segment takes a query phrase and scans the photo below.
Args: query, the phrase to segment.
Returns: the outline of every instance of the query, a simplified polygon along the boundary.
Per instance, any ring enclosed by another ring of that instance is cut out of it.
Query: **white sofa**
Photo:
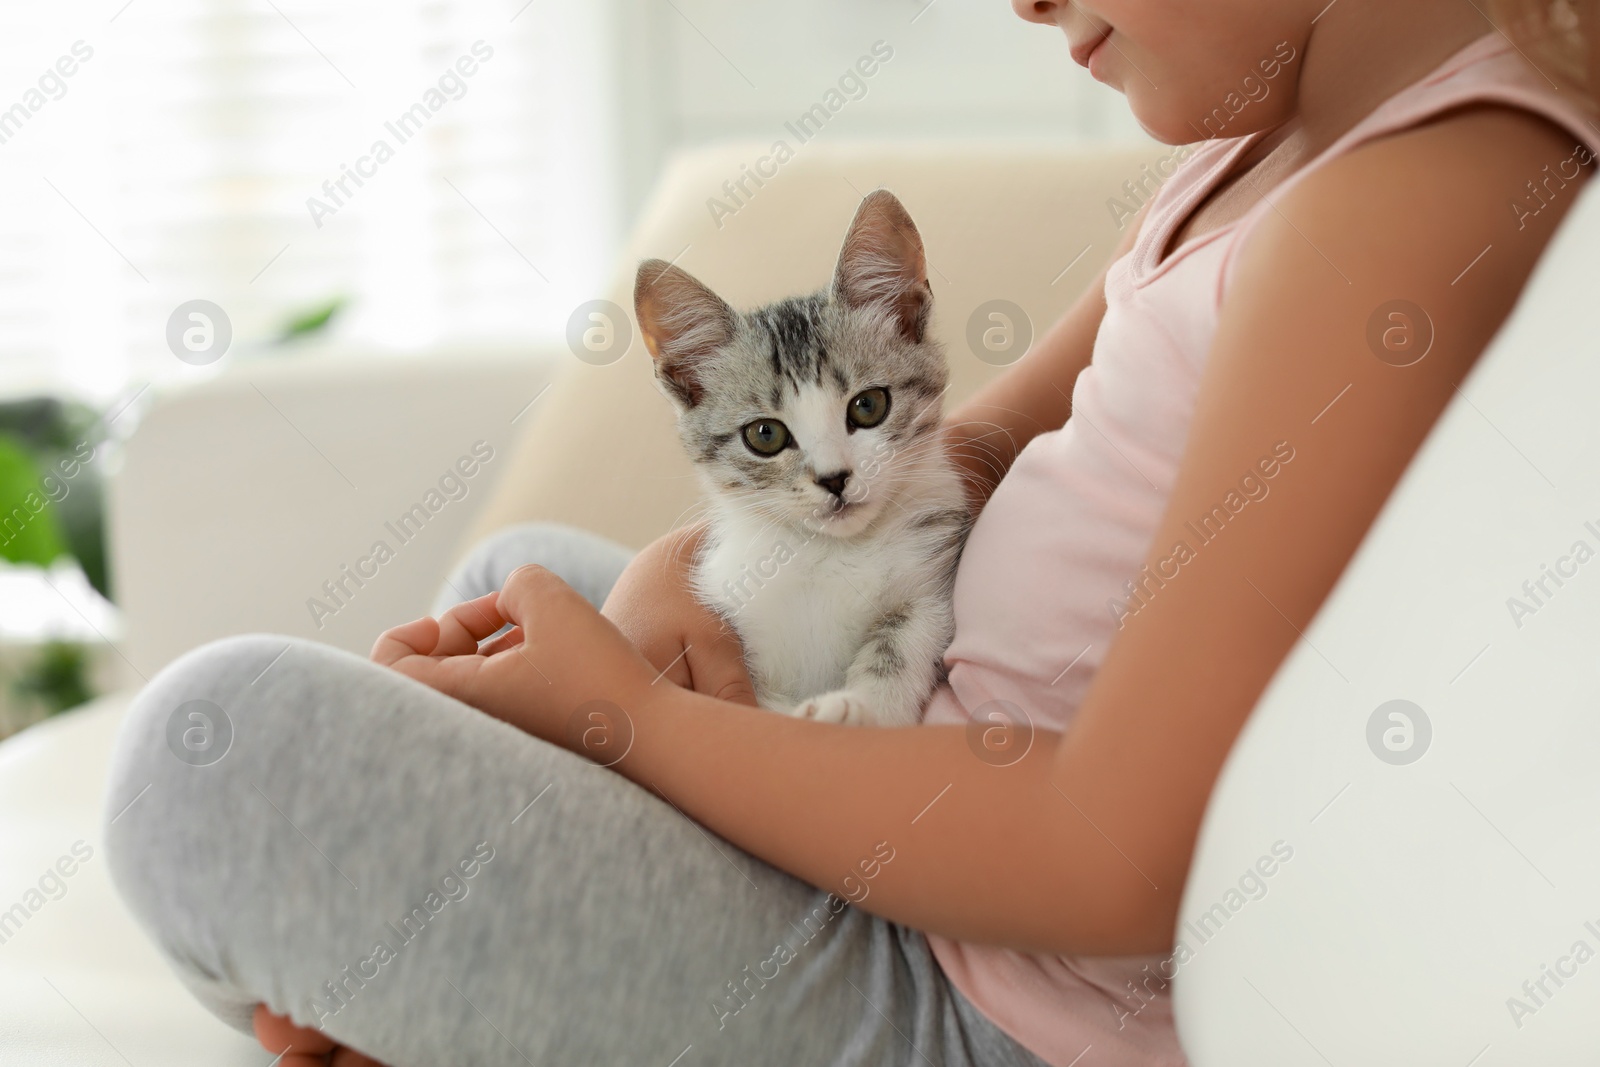
[[[269,1057],[199,1008],[136,929],[113,892],[100,851],[102,782],[119,716],[139,681],[191,646],[227,633],[262,629],[318,637],[346,648],[364,649],[382,621],[423,612],[473,512],[491,492],[498,472],[491,461],[374,578],[318,629],[304,602],[379,537],[383,522],[403,514],[477,440],[490,440],[508,453],[512,416],[551,381],[559,365],[556,354],[484,352],[429,359],[384,359],[334,354],[239,366],[200,387],[158,396],[131,440],[111,487],[112,563],[129,633],[109,659],[126,680],[126,689],[0,742],[0,1065],[81,1067],[114,1063],[260,1067]],[[31,901],[27,895],[63,856],[73,873]],[[6,918],[17,903],[29,910]]]
[[[1504,1002],[1581,936],[1600,951],[1600,861],[1594,815],[1600,795],[1600,677],[1581,656],[1600,634],[1600,577],[1574,579],[1520,631],[1510,625],[1503,602],[1600,515],[1600,480],[1586,449],[1600,382],[1593,358],[1600,199],[1591,196],[1542,269],[1509,331],[1462,390],[1329,602],[1256,711],[1212,800],[1183,913],[1212,932],[1178,976],[1179,1025],[1196,1065],[1577,1063],[1600,1004],[1600,960],[1586,965],[1517,1029]],[[619,363],[592,367],[566,352],[461,354],[399,363],[372,359],[237,367],[201,390],[158,398],[133,439],[113,492],[113,562],[130,632],[120,651],[146,677],[190,645],[227,633],[270,628],[363,650],[382,624],[423,611],[452,554],[470,538],[510,521],[554,517],[639,545],[680,516],[693,491],[637,342]],[[995,372],[966,348],[966,318],[987,299],[1014,300],[1041,331],[1094,275],[1118,236],[1106,204],[1152,155],[969,144],[813,145],[719,228],[705,206],[754,147],[734,144],[682,156],[667,173],[619,263],[609,298],[627,308],[634,262],[646,254],[674,258],[737,302],[753,302],[823,283],[858,195],[885,184],[903,197],[930,246],[938,330],[949,345],[958,397]],[[263,1064],[264,1056],[191,1003],[118,906],[99,855],[100,783],[124,692],[0,744],[0,910],[20,899],[77,841],[94,853],[0,945],[0,1064]],[[494,441],[497,457],[467,497],[444,508],[415,542],[318,629],[303,602],[365,548],[374,527],[407,509],[474,440]],[[1378,704],[1399,697],[1424,706],[1434,729],[1427,757],[1404,767],[1383,762],[1367,747],[1367,722]],[[1227,892],[1279,840],[1293,849],[1254,898]],[[626,447],[606,428],[636,426]]]

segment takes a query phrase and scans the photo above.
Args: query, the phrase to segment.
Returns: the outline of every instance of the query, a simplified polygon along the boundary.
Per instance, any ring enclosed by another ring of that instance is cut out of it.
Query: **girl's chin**
[[[1165,114],[1153,115],[1142,113],[1135,104],[1131,109],[1136,121],[1145,134],[1162,144],[1170,146],[1180,146],[1194,144],[1206,139],[1196,129],[1193,125]]]

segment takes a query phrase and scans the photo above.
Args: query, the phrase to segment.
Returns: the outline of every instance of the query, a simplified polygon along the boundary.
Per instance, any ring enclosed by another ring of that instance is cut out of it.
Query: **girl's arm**
[[[1285,196],[1244,250],[1194,414],[1188,449],[1149,561],[1166,558],[1188,519],[1208,512],[1282,442],[1294,450],[1265,499],[1251,503],[1132,619],[1119,636],[1067,735],[1040,734],[1022,761],[1000,769],[977,758],[962,727],[872,729],[831,726],[760,713],[706,696],[651,683],[654,672],[616,630],[558,581],[532,567],[515,573],[480,624],[467,604],[439,625],[425,619],[385,635],[378,658],[533,733],[584,752],[598,735],[620,771],[744,850],[896,922],[963,940],[1067,954],[1117,955],[1168,949],[1200,821],[1223,760],[1258,697],[1333,585],[1414,453],[1504,317],[1577,188],[1519,230],[1507,202],[1530,176],[1570,155],[1570,142],[1552,128],[1515,113],[1485,107],[1370,146],[1324,168]],[[1377,309],[1399,298],[1426,308],[1436,334],[1428,357],[1408,368],[1386,365],[1368,348],[1367,327]],[[513,640],[470,654],[503,615],[522,624]],[[1346,685],[1330,664],[1328,685]]]

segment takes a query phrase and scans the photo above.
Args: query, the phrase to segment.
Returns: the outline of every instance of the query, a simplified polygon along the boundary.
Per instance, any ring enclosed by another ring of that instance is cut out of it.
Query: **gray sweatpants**
[[[387,669],[312,642],[254,634],[212,643],[171,664],[139,694],[121,731],[107,801],[107,845],[112,874],[127,904],[198,998],[223,1020],[248,1031],[253,1006],[260,1002],[395,1067],[806,1065],[1043,1067],[949,986],[920,933],[873,917],[742,853],[645,789]],[[625,549],[570,529],[534,525],[506,532],[479,550],[449,580],[444,604],[497,589],[511,568],[541,562],[598,603],[628,561]]]

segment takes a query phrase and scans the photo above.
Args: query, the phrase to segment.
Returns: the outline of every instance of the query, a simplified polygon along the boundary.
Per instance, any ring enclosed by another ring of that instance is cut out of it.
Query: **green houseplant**
[[[104,503],[99,461],[107,447],[108,435],[102,419],[84,405],[48,398],[0,402],[0,559],[10,564],[48,567],[64,558],[76,561],[95,590],[110,599],[104,524]],[[89,678],[89,651],[69,641],[47,641],[32,656],[13,668],[6,682],[12,702],[41,708],[47,715],[80,704],[94,695]]]

